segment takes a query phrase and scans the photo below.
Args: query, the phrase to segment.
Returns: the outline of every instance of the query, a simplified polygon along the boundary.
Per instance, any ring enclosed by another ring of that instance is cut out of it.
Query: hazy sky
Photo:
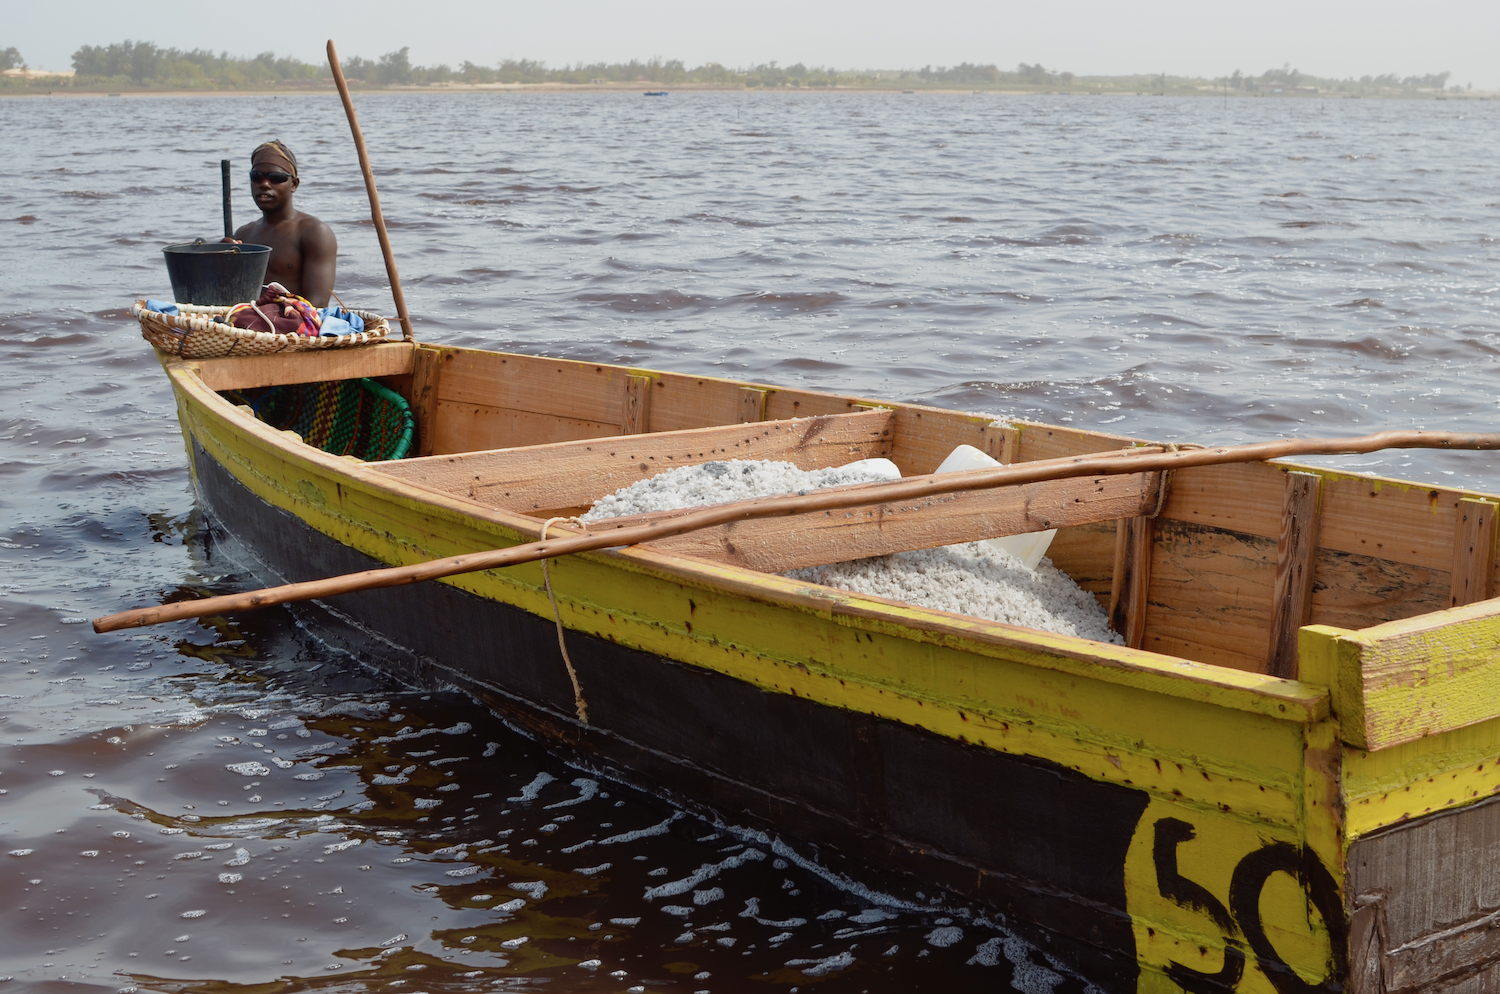
[[[407,45],[416,64],[494,63],[502,58],[534,58],[555,66],[578,61],[618,61],[655,56],[738,66],[770,61],[850,68],[895,68],[975,62],[1010,68],[1022,60],[1081,74],[1167,73],[1214,77],[1237,69],[1256,74],[1287,63],[1315,76],[1453,73],[1450,83],[1500,90],[1500,4],[1492,0],[1359,0],[1257,0],[1253,3],[1200,0],[1072,0],[1066,3],[1010,0],[757,0],[750,2],[579,0],[517,3],[510,0],[317,0],[287,5],[180,0],[50,0],[44,4],[5,0],[0,47],[15,45],[33,67],[65,69],[76,47],[134,38],[182,48],[204,47],[243,55],[268,50],[320,62],[324,40],[334,37],[342,55],[372,56]]]

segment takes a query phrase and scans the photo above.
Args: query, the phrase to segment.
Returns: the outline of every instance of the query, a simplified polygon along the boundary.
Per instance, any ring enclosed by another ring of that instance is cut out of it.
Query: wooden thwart
[[[752,423],[764,420],[768,390],[753,388],[740,388],[739,397],[739,423]]]
[[[1121,517],[1117,525],[1114,576],[1112,583],[1109,613],[1111,627],[1124,638],[1127,645],[1139,649],[1144,641],[1147,605],[1155,531],[1155,519],[1139,512],[1153,510],[1159,506],[1156,497],[1152,496],[1133,517]]]
[[[795,517],[751,519],[699,530],[651,543],[653,548],[766,572],[774,572],[978,540],[1139,515],[1157,507],[1161,473],[1138,474],[1039,482],[1010,488],[945,494],[910,501],[876,502]],[[691,512],[681,511],[664,514],[631,516],[593,523],[593,530],[620,529],[664,522]],[[881,486],[868,484],[819,492],[857,494],[860,490]]]
[[[891,453],[893,413],[882,411],[689,430],[604,438],[384,463],[375,468],[377,472],[447,494],[468,498],[490,507],[530,512],[554,508],[586,506],[617,489],[675,467],[725,459],[769,459],[790,461],[802,469],[817,469]]]
[[[1277,548],[1277,563],[1273,594],[1273,608],[1267,671],[1269,675],[1295,680],[1298,670],[1297,647],[1298,629],[1307,624],[1311,613],[1315,555],[1318,544],[1322,478],[1318,474],[1289,471],[1286,475],[1281,531]]]
[[[405,342],[390,342],[343,349],[197,360],[200,379],[210,390],[221,391],[369,377],[373,378],[407,374],[413,371],[413,345]]]
[[[440,350],[419,347],[415,352],[412,369],[411,400],[412,411],[418,430],[418,445],[413,455],[418,457],[431,455],[434,450],[435,433],[442,358]]]
[[[1460,606],[1491,598],[1493,575],[1495,567],[1497,506],[1494,502],[1473,498],[1462,498],[1457,507],[1450,601],[1450,606]]]
[[[652,379],[648,376],[630,375],[625,380],[622,406],[621,435],[631,435],[649,432]]]

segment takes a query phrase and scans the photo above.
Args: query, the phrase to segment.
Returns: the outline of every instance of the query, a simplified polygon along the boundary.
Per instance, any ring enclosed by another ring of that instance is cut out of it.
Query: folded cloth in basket
[[[152,299],[147,299],[145,302],[146,309],[155,312],[171,316],[176,316],[180,313],[178,307],[175,303]]]
[[[248,330],[278,334],[297,334],[312,337],[320,335],[320,313],[305,298],[292,294],[281,284],[273,282],[265,286],[259,298],[252,303],[238,304],[230,310],[227,316],[229,323],[236,327]]]
[[[364,331],[364,322],[362,318],[339,305],[332,305],[319,311],[321,335],[328,337],[345,335]]]

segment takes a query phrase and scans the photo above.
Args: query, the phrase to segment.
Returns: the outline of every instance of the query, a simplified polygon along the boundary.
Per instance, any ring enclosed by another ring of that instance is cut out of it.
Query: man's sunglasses
[[[278,171],[273,171],[251,170],[249,176],[252,183],[257,183],[266,180],[275,185],[281,185],[293,178],[291,174]]]

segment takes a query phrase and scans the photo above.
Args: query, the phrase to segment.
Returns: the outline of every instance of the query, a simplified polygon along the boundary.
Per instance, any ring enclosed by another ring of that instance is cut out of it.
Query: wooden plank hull
[[[439,583],[353,594],[330,606],[345,624],[381,637],[376,651],[348,632],[345,641],[364,661],[420,686],[456,685],[554,746],[646,789],[702,804],[735,822],[814,844],[827,843],[870,867],[899,871],[979,900],[1027,924],[1026,936],[1109,990],[1134,990],[1138,971],[1130,922],[1114,910],[1126,905],[1121,867],[1147,797],[1143,792],[1086,778],[1060,765],[963,744],[904,723],[828,706],[791,694],[767,693],[747,682],[570,631],[569,650],[590,706],[588,728],[573,720],[573,698],[551,619]],[[377,564],[252,494],[198,445],[192,461],[200,495],[214,526],[232,533],[264,573],[290,581],[367,568]]]
[[[1249,582],[1276,586],[1278,522],[1267,498],[1244,493],[1201,523],[1191,490],[1232,485],[1220,472],[1178,480],[1141,556],[1158,560],[1138,589],[1145,650],[1093,643],[830,590],[737,566],[646,547],[557,560],[552,577],[591,719],[579,725],[537,565],[346,596],[326,606],[336,622],[400,648],[366,655],[412,682],[454,682],[554,744],[645,786],[708,805],[730,820],[836,848],[872,866],[902,870],[997,908],[1107,991],[1401,991],[1472,982],[1500,958],[1483,919],[1500,907],[1500,894],[1467,892],[1444,876],[1443,859],[1488,858],[1496,832],[1486,798],[1500,791],[1500,707],[1473,698],[1492,678],[1491,640],[1500,639],[1500,607],[1490,601],[1363,631],[1303,627],[1299,680],[1247,671],[1268,652],[1271,612],[1244,616],[1244,670],[1153,652],[1153,632],[1206,641],[1184,612],[1162,611],[1161,584],[1194,585],[1196,576],[1254,558]],[[322,454],[234,411],[186,363],[168,363],[198,490],[211,514],[280,579],[297,580],[519,543],[535,536],[536,521]],[[620,395],[582,419],[604,425],[663,418],[678,431],[711,381],[591,366],[563,371],[581,383],[605,382]],[[978,423],[973,441],[1041,457],[1115,445],[1059,429],[1004,431]],[[914,471],[929,472],[953,431],[938,428],[942,412],[897,408],[893,421],[922,442]],[[755,388],[757,412],[789,407],[816,416],[857,412],[859,401]],[[1371,538],[1327,527],[1302,562],[1363,556]],[[1430,570],[1442,540],[1379,535],[1395,559]],[[482,401],[479,372],[499,361],[464,351],[440,373]],[[1404,853],[1430,867],[1428,881],[1372,871]],[[1114,544],[1114,535],[1085,527],[1064,540],[1064,552]],[[749,410],[737,385],[722,417],[731,425]],[[1278,506],[1283,502],[1283,469],[1260,465]],[[517,398],[539,416],[562,417],[534,392]],[[1427,831],[1439,811],[1463,830]],[[1353,489],[1325,483],[1325,508]],[[1402,679],[1420,680],[1422,694],[1398,695]],[[1332,594],[1312,589],[1312,620]],[[1181,563],[1162,555],[1177,546],[1193,550]],[[1205,560],[1205,535],[1224,547]],[[1128,515],[1144,512],[1138,484]]]

